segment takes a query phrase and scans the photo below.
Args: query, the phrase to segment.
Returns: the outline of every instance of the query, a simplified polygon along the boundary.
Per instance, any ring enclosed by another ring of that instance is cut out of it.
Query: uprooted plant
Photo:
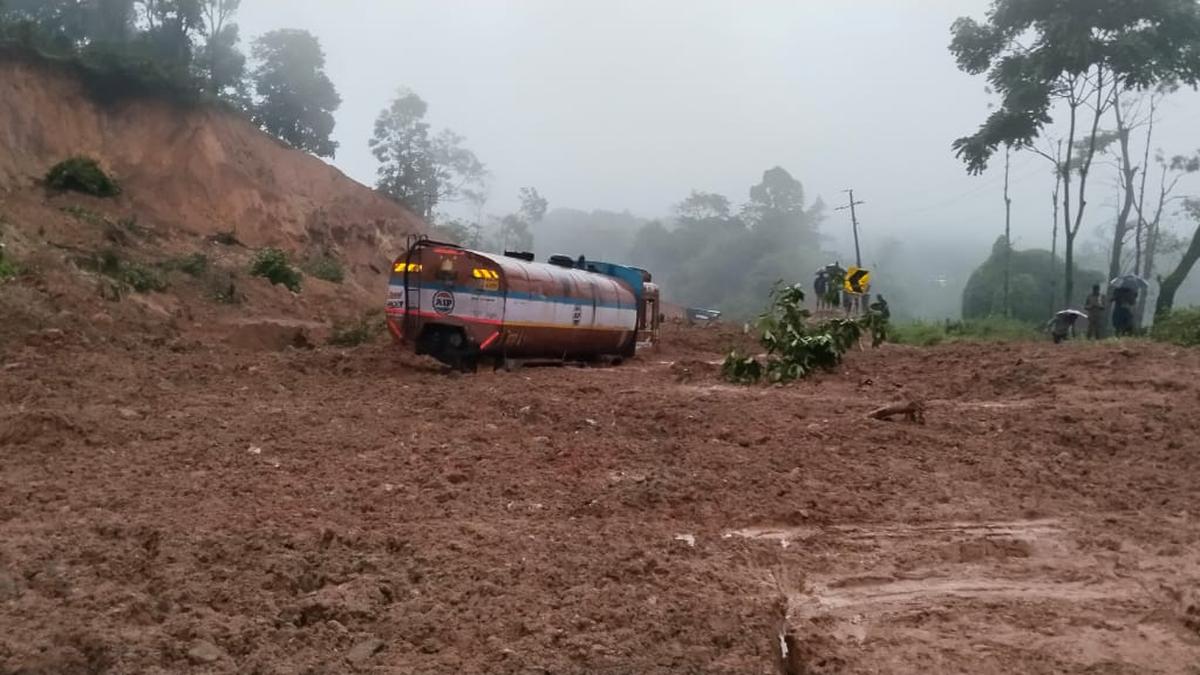
[[[777,286],[771,292],[772,304],[768,310],[758,318],[757,325],[761,343],[766,351],[765,362],[735,350],[728,355],[722,367],[722,375],[729,381],[746,384],[758,382],[764,377],[772,383],[783,383],[806,377],[819,369],[832,369],[840,363],[845,352],[859,341],[867,327],[860,321],[848,318],[836,318],[812,324],[810,312],[804,307],[805,294],[799,285]]]

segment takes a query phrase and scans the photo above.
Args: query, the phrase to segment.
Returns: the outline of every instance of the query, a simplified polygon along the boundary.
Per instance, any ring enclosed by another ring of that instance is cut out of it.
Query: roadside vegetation
[[[929,322],[919,321],[892,325],[888,337],[893,343],[920,346],[932,346],[949,342],[984,342],[1029,341],[1038,340],[1044,337],[1037,324],[1020,320],[1001,317],[987,317],[957,321]]]
[[[385,331],[385,318],[379,310],[372,310],[355,319],[347,321],[335,321],[329,344],[333,346],[344,347],[354,347],[368,343]]]
[[[762,346],[766,352],[765,360],[734,350],[729,353],[722,366],[722,376],[727,380],[741,384],[752,384],[764,380],[773,383],[784,383],[807,377],[820,369],[829,370],[841,363],[844,354],[863,337],[878,318],[871,320],[861,320],[838,318],[812,323],[810,312],[804,306],[805,293],[798,285],[777,287],[771,291],[772,307],[759,318],[755,327]]]
[[[299,293],[302,285],[302,273],[292,265],[286,253],[278,248],[266,248],[259,251],[253,259],[250,270],[250,275],[266,278],[274,285],[283,285],[293,292]]]
[[[1200,346],[1200,308],[1190,307],[1191,308],[1175,309],[1164,315],[1157,317],[1150,333],[1150,337],[1154,340],[1187,347]]]
[[[115,197],[122,191],[116,181],[103,171],[95,159],[82,156],[75,156],[61,162],[52,167],[45,176],[45,185],[52,189],[63,191],[72,191],[103,198]]]

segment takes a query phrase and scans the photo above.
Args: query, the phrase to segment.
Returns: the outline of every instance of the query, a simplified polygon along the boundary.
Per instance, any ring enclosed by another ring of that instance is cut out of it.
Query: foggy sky
[[[245,0],[239,17],[244,40],[283,27],[308,29],[319,37],[328,56],[328,72],[343,98],[335,138],[342,144],[334,163],[352,177],[371,186],[377,166],[366,145],[376,116],[402,85],[413,89],[429,103],[428,122],[461,134],[493,174],[489,214],[515,211],[517,189],[535,185],[554,207],[626,209],[645,217],[663,217],[692,189],[720,192],[740,203],[765,169],[780,164],[804,184],[810,201],[820,196],[832,207],[844,203],[843,189],[853,187],[862,201],[864,259],[888,235],[935,235],[990,244],[1003,230],[1002,161],[981,177],[969,177],[949,148],[954,138],[972,132],[989,112],[984,80],[960,73],[947,49],[950,22],[962,14],[983,18],[988,0],[382,0]],[[1023,152],[1012,159],[1013,224],[1017,247],[1049,246],[1051,171],[1048,161]],[[1200,98],[1190,92],[1168,99],[1156,143],[1172,154],[1199,148]],[[1111,221],[1116,188],[1111,169],[1099,167],[1082,243],[1100,221]],[[830,210],[822,229],[845,247],[849,216]]]

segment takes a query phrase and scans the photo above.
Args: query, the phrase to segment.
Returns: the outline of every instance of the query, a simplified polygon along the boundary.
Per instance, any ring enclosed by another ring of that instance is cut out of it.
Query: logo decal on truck
[[[432,305],[434,310],[440,314],[449,314],[454,310],[455,304],[455,299],[452,292],[442,290],[435,293],[432,299]]]

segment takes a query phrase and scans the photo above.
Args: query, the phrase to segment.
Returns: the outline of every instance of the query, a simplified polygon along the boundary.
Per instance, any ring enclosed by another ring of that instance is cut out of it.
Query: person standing
[[[1087,338],[1095,340],[1101,339],[1101,332],[1104,321],[1105,297],[1101,292],[1099,284],[1095,284],[1092,288],[1091,292],[1086,298],[1084,307],[1088,317]]]

